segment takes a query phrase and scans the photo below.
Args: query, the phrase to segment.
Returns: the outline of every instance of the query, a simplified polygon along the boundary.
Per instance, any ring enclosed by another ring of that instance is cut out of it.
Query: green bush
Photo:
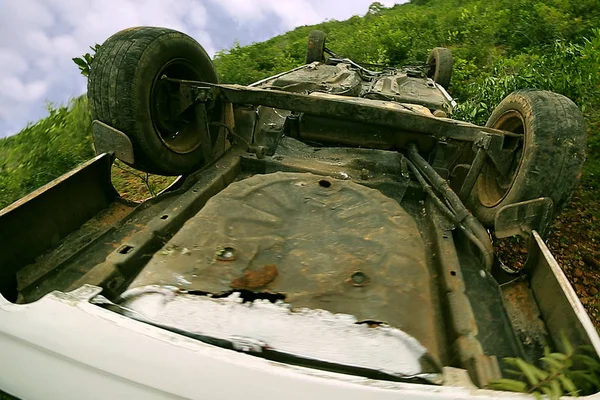
[[[535,88],[549,90],[565,95],[575,101],[584,112],[588,111],[589,106],[597,104],[600,100],[600,29],[593,29],[590,39],[584,38],[583,44],[572,43],[558,40],[537,50],[508,57],[498,57],[491,62],[489,67],[475,78],[455,89],[455,95],[462,99],[456,111],[455,117],[483,124],[495,106],[507,95],[513,91],[522,88]],[[459,76],[469,75],[460,70],[469,64],[464,60],[460,60],[456,69]]]
[[[28,126],[17,135],[0,140],[0,208],[7,205],[56,178],[92,157],[94,154],[91,142],[91,121],[87,106],[87,99],[85,95],[73,100],[66,106],[55,107],[48,103],[49,116],[33,124]]]

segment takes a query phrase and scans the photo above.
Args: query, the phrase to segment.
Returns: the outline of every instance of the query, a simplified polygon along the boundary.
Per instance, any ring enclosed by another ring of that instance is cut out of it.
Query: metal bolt
[[[369,170],[368,170],[364,168],[361,171],[361,179],[363,180],[367,180],[369,177]]]
[[[217,252],[217,260],[224,261],[232,261],[236,259],[235,249],[232,247],[225,247],[223,248]]]
[[[367,285],[370,281],[369,277],[364,273],[360,271],[355,271],[350,277],[350,283],[354,286],[360,287],[363,286]]]

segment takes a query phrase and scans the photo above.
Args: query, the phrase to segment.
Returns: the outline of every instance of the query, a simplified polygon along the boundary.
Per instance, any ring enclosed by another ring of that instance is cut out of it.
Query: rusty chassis
[[[286,92],[281,90],[267,90],[248,86],[215,84],[169,78],[161,77],[176,86],[171,89],[174,116],[180,115],[193,106],[204,116],[207,104],[214,105],[215,100],[234,105],[249,105],[270,107],[334,120],[334,124],[363,123],[389,128],[384,134],[373,136],[371,132],[361,135],[348,135],[348,131],[336,131],[318,132],[310,129],[306,132],[298,118],[288,118],[290,125],[286,127],[286,134],[299,139],[324,143],[332,143],[359,147],[365,146],[389,150],[409,149],[409,145],[414,144],[417,150],[423,152],[430,152],[437,143],[449,141],[471,142],[476,156],[459,191],[459,198],[464,201],[472,189],[487,157],[503,176],[509,173],[510,163],[506,162],[511,156],[512,150],[504,145],[505,137],[517,137],[521,136],[510,132],[489,128],[446,118],[437,118],[405,105],[383,101],[366,101],[362,99],[328,95],[321,93],[306,94]],[[202,130],[208,132],[208,126]],[[277,75],[266,80],[273,80]]]
[[[171,91],[172,112],[176,115],[182,114],[191,107],[195,107],[196,115],[205,116],[207,106],[214,107],[214,101],[235,105],[265,106],[332,120],[334,124],[362,123],[390,128],[382,135],[377,135],[375,140],[371,131],[361,135],[349,135],[347,129],[336,134],[331,128],[325,132],[304,131],[299,118],[288,117],[285,133],[300,140],[393,150],[408,149],[411,170],[418,176],[424,174],[437,190],[442,193],[448,205],[442,203],[434,193],[430,194],[438,206],[465,234],[478,248],[487,270],[491,269],[493,261],[493,248],[489,235],[479,221],[473,217],[462,202],[472,190],[487,158],[491,160],[500,173],[504,175],[509,174],[510,163],[506,162],[511,156],[512,151],[504,148],[504,137],[519,136],[508,132],[450,119],[433,117],[406,105],[338,96],[330,96],[317,93],[310,95],[235,85],[225,85],[170,78],[165,75],[161,78],[172,84]],[[447,182],[419,155],[419,151],[430,152],[436,144],[447,140],[472,143],[476,155],[457,196]],[[248,146],[248,150],[261,157],[265,150],[240,138]],[[419,182],[426,191],[429,185],[420,178]],[[207,136],[209,128],[207,122],[205,127],[199,127]],[[230,135],[237,136],[232,129],[228,128]],[[199,117],[200,124],[208,119]],[[277,76],[265,80],[271,80]]]

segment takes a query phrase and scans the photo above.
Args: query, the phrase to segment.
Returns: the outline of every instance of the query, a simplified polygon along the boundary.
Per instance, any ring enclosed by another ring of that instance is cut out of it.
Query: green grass
[[[49,116],[35,123],[28,126],[16,135],[0,140],[0,208],[9,204],[61,175],[94,156],[94,152],[91,140],[91,122],[87,106],[87,99],[84,95],[69,102],[68,106],[58,106],[48,105]]]
[[[154,175],[144,173],[128,166],[119,160],[115,160],[112,169],[112,181],[113,185],[123,198],[138,202],[143,201],[151,197],[155,196],[174,181],[176,177]]]

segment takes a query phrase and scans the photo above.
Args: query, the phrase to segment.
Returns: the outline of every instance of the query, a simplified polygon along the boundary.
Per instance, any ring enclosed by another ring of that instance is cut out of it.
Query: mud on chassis
[[[561,351],[560,331],[575,345],[600,345],[590,320],[543,241],[556,210],[567,201],[577,182],[584,156],[585,138],[581,113],[569,99],[547,91],[516,91],[500,103],[484,127],[447,118],[454,104],[444,87],[450,83],[452,59],[448,49],[435,48],[425,66],[372,71],[327,49],[323,32],[310,33],[305,65],[248,86],[219,84],[209,57],[192,38],[169,29],[142,27],[119,32],[104,42],[91,68],[88,91],[97,157],[0,212],[2,295],[30,305],[52,300],[88,304],[195,340],[290,365],[366,378],[374,388],[379,381],[481,387],[502,376],[503,358],[511,355],[535,363],[546,346]],[[110,182],[110,167],[115,157],[145,172],[182,176],[161,194],[138,205],[121,200]],[[497,238],[520,234],[529,241],[529,257],[524,270],[514,271],[495,260],[490,232]],[[470,391],[451,395],[470,398]]]

